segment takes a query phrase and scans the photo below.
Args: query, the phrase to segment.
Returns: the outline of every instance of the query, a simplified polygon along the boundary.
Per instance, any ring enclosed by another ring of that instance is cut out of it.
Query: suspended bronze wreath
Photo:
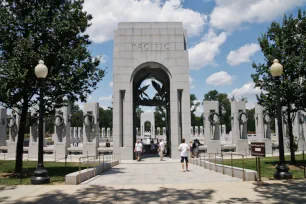
[[[220,118],[218,113],[214,112],[209,115],[209,120],[212,125],[217,125],[215,124],[219,123],[219,118]],[[217,116],[217,120],[215,120],[215,116]]]
[[[265,124],[270,124],[271,122],[271,118],[269,114],[267,113],[265,113],[263,117],[264,121],[263,119],[264,123]]]
[[[239,112],[238,120],[240,124],[244,124],[247,123],[248,119],[248,118],[245,112],[241,112],[240,114]],[[243,115],[245,118],[245,120],[243,120]]]
[[[14,117],[10,116],[7,120],[7,126],[10,128],[14,127],[16,125],[16,121]]]
[[[94,124],[94,116],[90,113],[84,115],[83,120],[84,125],[88,125],[87,126]]]

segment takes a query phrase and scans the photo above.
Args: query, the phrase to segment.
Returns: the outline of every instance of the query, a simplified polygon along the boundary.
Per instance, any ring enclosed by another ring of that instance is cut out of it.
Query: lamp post
[[[283,72],[283,67],[276,58],[273,62],[272,66],[270,68],[271,75],[274,77],[276,85],[276,103],[277,101],[276,111],[278,126],[278,130],[279,150],[279,161],[276,167],[276,171],[274,174],[274,178],[277,179],[292,179],[292,175],[289,171],[289,169],[285,162],[284,151],[283,135],[282,120],[281,108],[280,95],[280,88],[279,90],[280,82],[280,78]]]
[[[31,180],[31,184],[37,185],[38,184],[45,184],[50,183],[50,179],[48,176],[48,171],[44,168],[43,159],[43,137],[44,137],[43,133],[44,123],[43,125],[44,109],[44,101],[43,99],[44,95],[44,91],[45,79],[48,73],[48,69],[44,64],[44,63],[41,59],[38,64],[35,68],[35,74],[38,79],[39,83],[40,90],[39,111],[39,134],[38,155],[38,164],[36,169],[34,172],[34,176],[32,176]]]

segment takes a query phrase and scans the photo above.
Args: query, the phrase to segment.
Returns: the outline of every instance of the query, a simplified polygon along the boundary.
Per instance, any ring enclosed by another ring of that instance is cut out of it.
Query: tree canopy
[[[293,163],[295,160],[293,146],[292,121],[294,120],[295,114],[298,110],[305,110],[306,108],[305,104],[306,94],[306,81],[305,83],[306,71],[305,67],[306,63],[305,57],[306,55],[306,13],[299,10],[298,15],[295,19],[292,15],[288,16],[284,15],[282,23],[274,22],[269,27],[267,32],[261,35],[258,39],[262,52],[265,57],[265,61],[262,63],[253,63],[253,68],[257,71],[252,76],[255,85],[261,89],[261,93],[257,96],[259,104],[263,106],[271,115],[275,115],[276,105],[276,90],[279,89],[281,97],[281,105],[286,107],[287,121],[288,121],[290,142],[291,146],[291,159]],[[280,85],[276,84],[269,70],[272,64],[274,59],[278,59],[284,68],[282,76],[280,78]]]
[[[90,25],[89,21],[93,18],[83,10],[83,5],[84,1],[60,0],[46,0],[42,1],[32,0],[6,0],[0,4],[0,105],[9,108],[21,110],[21,119],[18,136],[16,163],[15,172],[20,173],[22,166],[22,150],[27,112],[30,107],[38,103],[39,97],[38,81],[34,73],[34,69],[39,60],[43,60],[48,68],[48,74],[45,85],[46,89],[45,94],[45,106],[48,113],[66,104],[67,100],[75,101],[79,100],[84,102],[89,94],[96,89],[97,83],[104,77],[104,70],[99,68],[99,58],[93,57],[88,49],[90,43],[89,36],[84,33]]]

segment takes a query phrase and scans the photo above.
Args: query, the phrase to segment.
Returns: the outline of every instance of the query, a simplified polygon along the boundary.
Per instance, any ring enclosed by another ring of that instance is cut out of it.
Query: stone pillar
[[[39,112],[38,106],[36,106],[31,108],[30,109],[30,117],[31,115],[30,124],[30,136],[28,152],[29,159],[38,159],[38,149],[39,127],[39,117],[38,110]],[[45,134],[45,131],[44,132]]]
[[[78,128],[76,126],[74,129],[73,135],[75,143],[78,136]]]
[[[220,121],[219,114],[219,105],[218,101],[204,101],[203,103],[204,115],[205,119],[204,140],[204,144],[207,145],[207,153],[216,153],[221,152],[220,134],[219,125]]]
[[[62,159],[66,157],[68,154],[68,147],[70,147],[71,141],[70,142],[71,136],[71,132],[76,133],[78,129],[75,127],[76,128],[71,128],[71,105],[67,105],[69,106],[66,106],[56,110],[55,121],[54,120],[55,129],[56,141],[54,146],[55,150],[56,158]]]
[[[198,136],[198,126],[195,126],[195,136]]]
[[[6,136],[7,120],[7,109],[5,108],[0,108],[0,146],[6,146]]]
[[[246,108],[246,103],[243,101],[234,101],[232,102],[231,103],[232,123],[232,140],[234,145],[235,143],[236,147],[236,151],[237,153],[247,155],[249,152],[249,148],[247,136],[247,127]]]
[[[107,128],[107,138],[110,138],[110,128]]]
[[[270,127],[271,119],[268,113],[264,113],[264,108],[258,104],[256,104],[255,107],[255,119],[256,137],[256,141],[265,143],[265,148],[266,154],[272,154],[272,149],[271,132]]]
[[[287,120],[287,116],[286,112],[285,112],[287,108],[286,107],[282,107],[282,123],[283,129],[282,127],[283,133],[283,138],[284,148],[284,152],[286,153],[290,152],[289,143],[288,129]],[[277,139],[278,140],[279,135],[278,128],[277,117],[275,120],[275,127]]]
[[[72,145],[74,141],[73,135],[74,133],[74,128],[78,128],[76,127],[71,127],[70,130],[70,145]]]
[[[84,132],[83,139],[83,156],[97,156],[97,149],[99,145],[99,103],[94,102],[92,103],[88,103],[84,104],[84,112],[83,110],[84,117],[83,134]]]
[[[105,129],[106,128],[102,127],[102,138],[106,138]]]
[[[305,117],[302,111],[298,111],[296,114],[296,115],[293,126],[293,134],[297,143],[298,143],[298,151],[302,151],[306,149],[305,146],[304,127],[305,121]]]
[[[78,138],[81,143],[81,139],[82,135],[81,137],[82,129],[81,127],[78,127]]]
[[[8,121],[9,129],[9,137],[8,148],[8,152],[7,154],[8,158],[15,158],[16,156],[16,151],[18,136],[19,127],[20,123],[20,119],[19,110],[14,110],[9,118],[9,123]]]
[[[200,126],[200,137],[203,137],[204,134],[203,130],[204,132],[203,126]]]

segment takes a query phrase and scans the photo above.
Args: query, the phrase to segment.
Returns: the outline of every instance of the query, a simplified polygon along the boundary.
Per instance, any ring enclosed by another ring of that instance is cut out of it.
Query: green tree
[[[71,116],[72,114],[71,121],[71,127],[83,127],[83,111],[81,110],[77,104],[72,103],[71,106]]]
[[[44,60],[45,64],[49,68],[49,72],[46,82],[45,103],[46,111],[49,112],[58,108],[66,103],[65,99],[76,101],[79,99],[84,102],[90,93],[95,89],[97,84],[104,77],[104,71],[98,67],[100,62],[98,58],[93,58],[87,47],[91,44],[89,36],[84,33],[89,26],[92,16],[83,11],[83,0],[75,1],[45,0],[41,1],[33,0],[5,0],[0,5],[0,105],[8,108],[20,110],[21,119],[19,128],[17,146],[15,169],[15,173],[20,173],[22,169],[22,164],[23,144],[25,129],[26,117],[29,107],[38,103],[39,97],[38,81],[34,73],[34,68],[40,59]]]
[[[138,106],[136,109],[136,127],[140,128],[140,124],[141,120],[140,122],[141,116],[141,115],[143,112],[143,110]]]
[[[231,129],[231,104],[227,94],[225,93],[220,93],[216,90],[212,90],[205,94],[204,95],[204,100],[209,101],[217,101],[219,102],[219,106],[220,120],[221,124],[225,124],[227,134]]]
[[[99,116],[100,120],[99,123],[99,127],[102,128],[102,127],[107,128],[107,127],[112,128],[113,122],[113,109],[110,107],[106,108],[108,109],[102,109],[104,108],[100,107],[99,112]]]
[[[190,94],[190,102],[191,118],[191,126],[199,126],[204,123],[203,122],[201,123],[199,122],[200,118],[195,115],[195,112],[200,104],[201,104],[198,100],[196,96],[194,94]]]
[[[276,106],[276,89],[280,89],[281,101],[281,105],[287,107],[286,114],[288,125],[290,143],[291,161],[295,163],[294,143],[294,139],[292,123],[295,117],[295,113],[299,110],[305,110],[306,88],[305,82],[306,72],[305,66],[306,64],[305,58],[306,54],[306,13],[299,10],[297,18],[293,18],[291,14],[288,18],[285,14],[283,19],[282,24],[275,22],[271,24],[266,33],[261,35],[258,40],[262,51],[265,57],[265,63],[253,63],[253,67],[256,71],[256,73],[252,75],[253,80],[256,86],[260,88],[263,91],[257,96],[259,104],[266,108],[271,114],[275,114]],[[281,83],[277,86],[270,73],[269,69],[272,64],[274,59],[278,59],[285,69],[280,79]]]
[[[255,117],[254,119],[255,113],[255,108],[251,108],[253,109],[246,109],[246,113],[248,118],[247,124],[247,128],[248,132],[255,132]]]
[[[165,117],[165,109],[159,106],[158,105],[155,109],[154,115],[155,121],[155,125],[156,129],[158,127],[162,128],[160,127],[164,127],[166,126]]]

